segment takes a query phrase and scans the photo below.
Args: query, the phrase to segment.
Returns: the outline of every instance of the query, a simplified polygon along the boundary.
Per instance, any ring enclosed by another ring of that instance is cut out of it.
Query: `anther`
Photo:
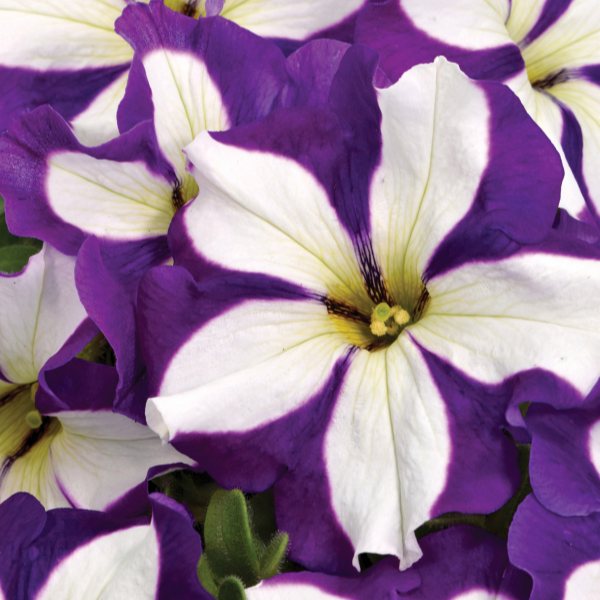
[[[386,334],[387,328],[384,322],[376,319],[373,319],[370,326],[371,332],[375,335],[380,337]]]

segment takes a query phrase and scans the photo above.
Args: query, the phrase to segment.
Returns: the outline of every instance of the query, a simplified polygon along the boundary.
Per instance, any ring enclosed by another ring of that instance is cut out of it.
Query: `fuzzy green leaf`
[[[198,578],[203,587],[215,598],[219,598],[219,591],[214,579],[213,573],[210,569],[208,562],[206,558],[206,554],[202,554],[197,567]]]
[[[210,567],[218,583],[231,575],[237,575],[247,588],[257,584],[260,580],[258,559],[249,522],[245,498],[240,490],[217,490],[214,494],[208,507],[204,529],[207,557]]]
[[[229,577],[224,580],[219,589],[219,593],[218,600],[246,600],[246,596],[244,591],[244,587],[241,581],[235,577]]]
[[[280,567],[286,553],[289,541],[289,534],[282,532],[276,535],[266,549],[261,559],[260,566],[260,579],[268,579],[277,575],[280,571]]]

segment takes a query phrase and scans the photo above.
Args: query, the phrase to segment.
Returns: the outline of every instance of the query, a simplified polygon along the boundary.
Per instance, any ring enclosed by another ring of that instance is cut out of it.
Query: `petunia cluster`
[[[103,599],[364,600],[406,597],[425,600],[586,600],[600,597],[600,10],[597,0],[290,0],[0,0],[0,428],[0,600]]]

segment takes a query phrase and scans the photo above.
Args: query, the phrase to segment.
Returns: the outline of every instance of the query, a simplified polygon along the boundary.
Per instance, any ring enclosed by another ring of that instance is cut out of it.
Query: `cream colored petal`
[[[49,203],[55,213],[62,219],[89,234],[121,241],[137,240],[166,235],[174,212],[171,199],[172,187],[170,182],[149,170],[142,161],[120,162],[104,159],[96,159],[80,152],[63,151],[49,155],[46,179],[46,191]]]
[[[87,0],[83,2],[75,0],[1,0],[0,5],[0,64],[9,67],[31,68],[42,70],[77,70],[87,68],[106,67],[129,63],[133,56],[132,48],[114,30],[114,23],[126,6],[125,0]]]

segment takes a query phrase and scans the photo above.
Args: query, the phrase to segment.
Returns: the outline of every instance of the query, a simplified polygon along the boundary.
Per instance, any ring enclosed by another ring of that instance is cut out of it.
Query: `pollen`
[[[385,335],[396,336],[400,333],[400,327],[407,324],[410,320],[410,316],[408,312],[398,305],[391,307],[386,303],[379,303],[373,310],[370,327],[372,333],[380,338]]]
[[[371,332],[375,335],[380,337],[386,334],[388,328],[386,327],[385,322],[375,319],[373,319],[370,326]]]
[[[410,321],[410,316],[408,312],[399,306],[394,306],[391,310],[391,315],[395,323],[400,326],[404,325]]]

